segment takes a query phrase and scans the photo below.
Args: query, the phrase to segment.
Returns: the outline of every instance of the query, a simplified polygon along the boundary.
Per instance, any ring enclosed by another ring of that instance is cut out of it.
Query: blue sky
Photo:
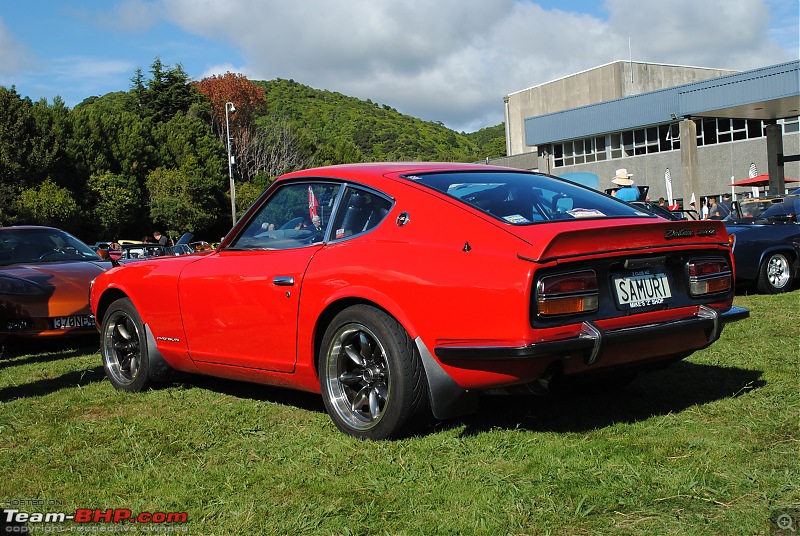
[[[456,130],[470,131],[502,123],[504,95],[618,59],[650,62],[744,70],[799,58],[798,0],[607,0],[603,1],[455,0],[38,0],[20,2],[0,2],[0,83],[33,100],[61,96],[70,107],[88,97],[127,90],[137,67],[146,73],[156,56],[169,66],[180,63],[192,79],[233,71],[260,80],[283,78],[392,106],[403,113],[431,121],[439,121]]]

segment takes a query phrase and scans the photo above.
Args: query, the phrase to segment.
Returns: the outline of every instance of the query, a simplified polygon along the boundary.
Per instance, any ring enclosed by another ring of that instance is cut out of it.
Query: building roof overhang
[[[715,117],[772,120],[798,116],[800,107],[800,61],[793,61],[651,92],[525,119],[526,145],[532,146],[575,139],[672,122],[685,117]]]

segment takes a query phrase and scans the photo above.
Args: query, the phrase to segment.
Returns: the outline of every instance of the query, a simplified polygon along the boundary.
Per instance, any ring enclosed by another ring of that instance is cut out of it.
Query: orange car
[[[31,338],[64,336],[96,333],[88,302],[89,286],[95,277],[111,266],[111,262],[105,262],[88,246],[73,236],[56,228],[32,226],[0,227],[0,341],[10,337]]]

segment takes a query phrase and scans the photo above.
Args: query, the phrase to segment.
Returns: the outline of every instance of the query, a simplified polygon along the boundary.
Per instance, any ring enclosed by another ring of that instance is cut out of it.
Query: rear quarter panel
[[[488,344],[498,341],[523,341],[530,330],[529,319],[530,285],[534,264],[516,256],[524,242],[498,224],[491,223],[457,203],[411,186],[397,191],[397,201],[385,220],[372,232],[323,247],[313,258],[303,284],[299,321],[298,366],[310,364],[316,356],[313,340],[326,327],[317,323],[324,310],[341,300],[360,299],[372,301],[389,312],[403,325],[412,338],[419,336],[429,348],[448,341],[481,340]],[[402,226],[397,225],[397,215],[408,212],[409,222]]]

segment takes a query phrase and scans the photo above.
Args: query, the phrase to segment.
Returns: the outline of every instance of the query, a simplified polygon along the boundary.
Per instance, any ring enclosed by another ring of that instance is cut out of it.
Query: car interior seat
[[[355,193],[350,196],[345,214],[340,227],[345,230],[345,235],[355,234],[363,231],[370,215],[371,209],[367,197],[357,193]]]

